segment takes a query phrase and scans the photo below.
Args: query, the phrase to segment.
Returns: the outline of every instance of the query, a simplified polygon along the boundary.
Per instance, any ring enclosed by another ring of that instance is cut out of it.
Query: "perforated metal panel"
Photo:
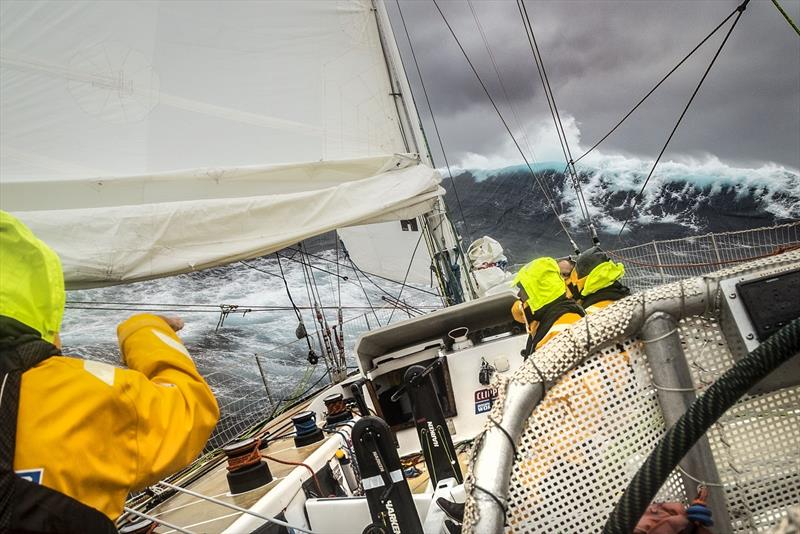
[[[592,532],[601,529],[607,515],[649,452],[664,432],[664,424],[644,360],[641,341],[634,339],[600,353],[561,379],[547,394],[544,400],[531,416],[520,444],[520,456],[512,475],[509,497],[508,532]],[[680,483],[664,487],[663,499],[683,499]]]
[[[800,388],[792,387],[769,393],[745,397],[723,415],[707,434],[727,500],[734,532],[767,532],[784,517],[789,506],[800,503]],[[685,344],[684,350],[696,385],[703,390],[734,363],[716,319],[695,317],[680,322],[680,332]]]
[[[735,364],[718,321],[720,296],[694,279],[658,287],[620,302],[581,321],[560,334],[518,370],[509,381],[498,384],[499,396],[486,427],[488,431],[507,413],[514,413],[514,406],[505,399],[508,383],[531,384],[562,375],[527,419],[519,439],[506,493],[493,496],[506,501],[505,532],[598,532],[631,479],[664,432],[664,423],[640,339],[619,337],[637,314],[647,316],[654,303],[672,300],[682,316],[685,304],[703,292],[704,316],[689,316],[679,323],[678,330],[698,395]],[[733,532],[767,532],[785,517],[789,508],[800,504],[800,388],[792,387],[765,394],[747,396],[729,410],[707,434],[727,503]],[[466,478],[467,498],[464,533],[475,532],[482,513],[498,509],[493,500],[477,498],[487,480],[475,478],[473,467],[480,460],[497,453],[486,446],[487,440],[478,439]],[[778,265],[800,265],[800,253],[792,252],[716,272],[708,278],[718,279]],[[658,494],[658,500],[684,501],[694,496],[696,487],[683,488],[682,476],[674,472]],[[588,346],[611,346],[593,355],[570,371],[566,370],[584,357]]]

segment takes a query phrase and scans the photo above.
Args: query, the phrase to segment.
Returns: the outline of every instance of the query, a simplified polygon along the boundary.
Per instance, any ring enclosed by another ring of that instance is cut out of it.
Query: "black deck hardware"
[[[366,497],[373,523],[367,526],[364,532],[390,532],[396,534],[423,534],[421,523],[408,485],[406,481],[400,461],[389,426],[379,417],[368,416],[360,419],[355,423],[352,433],[352,439]]]
[[[463,483],[463,478],[455,449],[433,381],[430,375],[442,362],[442,357],[426,367],[416,365],[409,367],[405,374],[403,387],[395,394],[394,398],[405,392],[410,396],[413,416],[423,454],[431,481],[434,487],[442,480],[449,478],[455,478],[458,483]]]

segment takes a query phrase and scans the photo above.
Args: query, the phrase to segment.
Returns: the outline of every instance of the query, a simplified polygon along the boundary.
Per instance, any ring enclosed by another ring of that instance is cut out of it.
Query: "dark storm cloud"
[[[531,1],[526,3],[562,116],[573,116],[578,121],[584,146],[589,147],[640,99],[647,91],[736,7],[737,1]],[[769,0],[753,0],[742,16],[671,144],[666,157],[714,155],[735,165],[756,165],[767,161],[800,169],[800,40]],[[401,6],[450,160],[457,162],[467,152],[490,155],[503,149],[508,137],[431,1],[402,1]],[[515,1],[473,0],[472,6],[482,26],[509,98],[521,122],[551,121]],[[648,102],[602,145],[602,150],[654,159],[730,26],[730,21],[658,90]],[[465,1],[438,2],[507,119],[514,125],[514,115],[505,100],[469,4]],[[395,3],[389,0],[388,5],[397,38],[430,140],[434,136]],[[800,19],[800,0],[784,0],[780,3],[795,20]]]

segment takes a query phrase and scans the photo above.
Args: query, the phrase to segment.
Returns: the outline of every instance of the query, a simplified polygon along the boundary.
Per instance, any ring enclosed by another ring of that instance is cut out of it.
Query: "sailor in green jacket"
[[[560,332],[566,329],[585,315],[583,308],[567,297],[565,284],[558,264],[554,258],[544,257],[534,260],[520,269],[514,280],[519,292],[519,299],[512,309],[512,315],[519,321],[527,324],[529,335],[528,343],[523,355],[527,357],[534,351],[539,349]]]
[[[579,293],[573,296],[580,302],[587,314],[592,314],[618,300],[630,295],[630,290],[619,281],[625,273],[624,264],[611,261],[609,257],[598,245],[581,253],[577,258],[570,282],[576,288]]]

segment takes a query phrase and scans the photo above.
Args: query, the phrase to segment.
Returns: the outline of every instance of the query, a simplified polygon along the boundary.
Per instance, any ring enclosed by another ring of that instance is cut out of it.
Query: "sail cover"
[[[235,1],[67,2],[57,1],[5,1],[0,4],[0,178],[3,209],[16,213],[61,254],[71,286],[137,280],[201,268],[270,251],[322,231],[368,222],[406,219],[427,209],[438,188],[434,170],[394,154],[409,152],[388,75],[373,7],[369,0],[239,2]]]

